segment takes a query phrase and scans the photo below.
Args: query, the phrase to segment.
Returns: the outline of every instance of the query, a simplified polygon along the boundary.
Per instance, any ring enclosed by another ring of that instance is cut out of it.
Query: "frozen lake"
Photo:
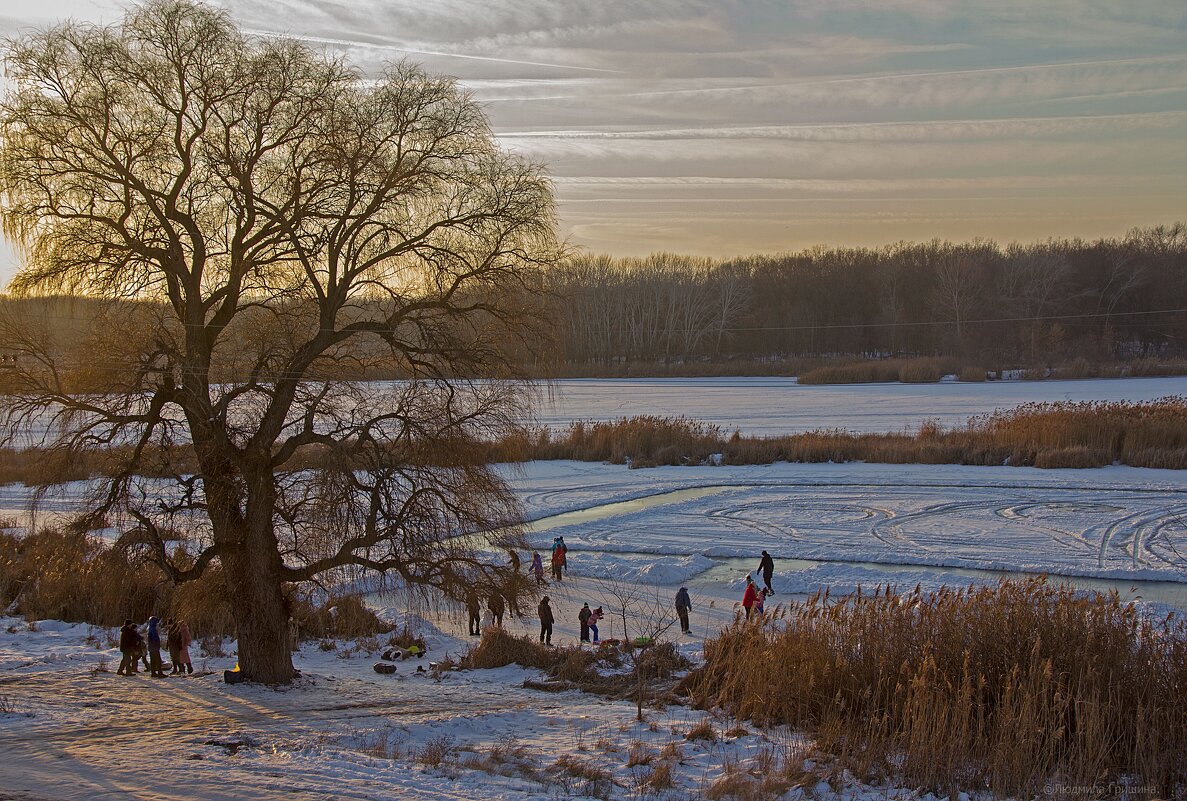
[[[1118,591],[1123,599],[1137,599],[1187,611],[1187,472],[1123,467],[1056,471],[1031,468],[868,464],[786,464],[728,467],[673,467],[633,470],[618,466],[571,462],[533,462],[512,478],[532,524],[528,540],[546,554],[553,537],[563,535],[570,551],[570,569],[580,576],[610,575],[667,586],[684,582],[703,590],[740,592],[745,571],[753,571],[764,548],[777,558],[777,586],[785,592],[806,593],[827,588],[838,594],[885,583],[929,589],[1046,573],[1081,589]]]
[[[558,380],[552,384],[552,398],[545,398],[538,412],[539,423],[560,428],[576,420],[610,420],[639,415],[681,416],[719,425],[726,434],[736,429],[751,435],[771,436],[824,428],[838,428],[858,432],[885,432],[916,428],[930,418],[948,427],[962,425],[971,417],[1032,402],[1149,400],[1172,395],[1187,395],[1187,377],[1042,381],[1010,381],[975,383],[824,385],[798,385],[793,378],[725,378],[625,379]]]

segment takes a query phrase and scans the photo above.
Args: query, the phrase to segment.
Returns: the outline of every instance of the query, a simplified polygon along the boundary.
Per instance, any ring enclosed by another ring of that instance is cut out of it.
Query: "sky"
[[[662,250],[715,256],[796,250],[816,244],[873,246],[903,240],[992,238],[1001,242],[1121,235],[1131,227],[1187,220],[1187,2],[1172,0],[693,0],[218,0],[244,29],[262,36],[289,35],[344,57],[372,76],[386,63],[406,57],[459,80],[484,107],[503,146],[546,164],[553,178],[563,234],[571,243],[594,252],[634,256]],[[0,0],[0,32],[9,35],[67,17],[106,22],[118,20],[127,4],[113,0]],[[20,265],[12,242],[0,244],[0,284]]]

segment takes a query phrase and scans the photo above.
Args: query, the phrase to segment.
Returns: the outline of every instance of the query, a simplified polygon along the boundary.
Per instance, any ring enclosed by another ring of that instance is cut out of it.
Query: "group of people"
[[[144,633],[131,619],[126,619],[120,630],[119,646],[122,657],[117,673],[126,677],[138,673],[138,665],[142,662],[152,677],[164,677],[170,675],[194,673],[189,648],[193,640],[187,621],[170,618],[165,621],[163,627],[159,618],[153,615],[145,625]],[[161,652],[162,644],[167,648],[172,669],[170,674],[165,673]]]
[[[746,619],[750,620],[753,615],[763,615],[766,598],[774,594],[771,584],[774,570],[773,559],[766,550],[763,550],[759,566],[759,572],[763,579],[764,587],[760,588],[748,573],[742,603]]]
[[[584,602],[577,616],[579,627],[579,642],[597,645],[601,643],[599,625],[606,616],[602,607],[591,608],[588,602]],[[540,623],[540,642],[550,646],[555,620],[550,597],[544,596],[539,603],[538,612]],[[682,634],[690,634],[689,616],[692,606],[687,587],[681,587],[676,595],[675,604]]]
[[[555,537],[552,544],[550,560],[550,571],[553,580],[560,583],[567,572],[567,546],[564,542],[563,537]],[[532,562],[529,568],[529,572],[534,575],[538,586],[546,586],[547,583],[544,578],[544,566],[542,556],[538,551],[533,551]],[[518,564],[518,557],[514,557],[513,563]]]
[[[485,611],[483,611],[478,594],[472,590],[466,595],[466,602],[469,624],[469,635],[474,636],[480,636],[483,629],[493,626],[502,626],[504,616],[507,612],[507,603],[501,593],[493,593],[488,599]],[[512,614],[518,613],[514,609]]]
[[[746,620],[764,613],[765,600],[775,593],[771,584],[774,572],[774,558],[763,549],[757,572],[762,577],[763,585],[761,588],[748,573],[742,603]],[[591,609],[588,603],[584,603],[578,614],[580,642],[600,643],[599,622],[606,616],[601,606]],[[687,587],[681,586],[675,597],[675,608],[683,636],[691,634],[690,615],[692,608],[691,598]],[[550,645],[555,621],[551,599],[544,595],[537,609],[540,622],[540,642]],[[553,541],[553,576],[558,582],[566,563],[565,553],[567,549],[561,536]],[[534,552],[531,572],[535,574],[539,584],[544,585],[542,562],[539,552]],[[478,603],[476,597],[471,604],[471,635],[478,635]],[[501,625],[502,615],[502,605],[500,600],[495,625]]]

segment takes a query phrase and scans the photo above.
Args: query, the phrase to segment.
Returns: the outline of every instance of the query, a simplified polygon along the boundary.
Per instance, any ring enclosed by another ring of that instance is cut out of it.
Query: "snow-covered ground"
[[[541,799],[565,796],[635,798],[656,764],[671,763],[675,784],[660,799],[698,799],[732,764],[753,765],[764,751],[787,752],[803,743],[788,730],[738,732],[711,743],[684,739],[704,714],[681,706],[651,711],[645,724],[635,724],[632,704],[572,692],[546,693],[522,687],[533,672],[516,668],[445,673],[438,682],[402,662],[395,677],[372,672],[375,656],[346,642],[329,652],[307,643],[296,659],[303,676],[297,686],[281,691],[221,683],[221,671],[235,664],[233,656],[195,660],[211,674],[159,680],[114,676],[118,657],[106,632],[42,620],[31,632],[24,621],[8,618],[0,639],[0,798],[41,799]],[[745,572],[755,569],[762,548],[775,555],[778,602],[827,586],[834,594],[887,581],[909,588],[993,581],[1016,572],[1054,572],[1086,588],[1115,588],[1155,612],[1187,608],[1187,472],[1118,467],[1057,472],[1027,468],[854,464],[693,467],[643,469],[579,462],[542,462],[503,467],[531,518],[530,541],[545,553],[553,537],[563,535],[570,548],[570,578],[548,588],[558,620],[555,643],[576,641],[576,613],[583,602],[609,606],[608,576],[639,583],[667,604],[681,583],[693,591],[692,633],[679,647],[695,661],[706,637],[733,617]],[[459,618],[418,607],[431,658],[462,652],[469,642]],[[844,783],[839,792],[814,779],[785,797],[858,800],[927,798],[913,790]],[[0,487],[0,515],[20,516],[29,490]],[[85,487],[72,484],[47,503],[54,514],[73,509]],[[558,758],[608,771],[608,785],[577,778]],[[513,633],[535,634],[537,621],[532,617],[507,621]],[[631,750],[654,755],[650,764],[632,764]],[[376,607],[400,604],[398,599],[375,597]],[[737,724],[714,721],[719,736]],[[619,635],[608,623],[602,635]]]
[[[294,660],[302,675],[295,686],[281,690],[222,683],[222,671],[233,666],[236,657],[195,657],[195,675],[162,679],[116,676],[119,653],[111,648],[114,633],[81,625],[0,618],[0,798],[24,800],[167,799],[238,801],[245,799],[472,799],[639,798],[639,786],[660,762],[671,764],[674,785],[654,799],[698,799],[731,765],[749,766],[763,751],[803,761],[803,738],[784,729],[755,731],[723,719],[710,719],[718,741],[686,740],[685,735],[708,716],[681,705],[647,712],[645,723],[636,723],[633,704],[574,692],[548,693],[522,687],[536,673],[513,666],[495,670],[446,672],[438,680],[415,667],[445,654],[459,655],[473,640],[462,635],[462,620],[447,615],[419,625],[430,649],[425,660],[400,662],[392,677],[373,672],[377,656],[347,641],[326,652],[315,642],[305,644]],[[548,589],[558,610],[557,645],[576,642],[576,612],[583,599],[597,599],[598,581],[574,578]],[[814,778],[786,795],[786,799],[935,799],[912,790],[849,784],[841,794]],[[702,632],[721,626],[733,613],[725,599],[694,595],[693,635],[680,648],[695,659],[700,653]],[[507,620],[511,632],[536,634],[535,618]],[[583,763],[605,772],[606,783],[580,777]],[[571,760],[575,770],[557,765],[558,760]],[[445,758],[434,766],[433,751]]]
[[[609,420],[640,415],[676,415],[718,425],[727,433],[740,429],[743,434],[769,436],[826,428],[875,433],[917,429],[923,421],[934,420],[947,427],[963,425],[970,417],[1013,408],[1029,402],[1079,401],[1144,401],[1172,395],[1187,395],[1187,377],[1039,381],[949,382],[930,384],[798,385],[794,378],[762,377],[728,377],[724,378],[675,378],[562,380],[554,382],[550,396],[544,398],[537,417],[542,424],[560,428],[575,420]]]

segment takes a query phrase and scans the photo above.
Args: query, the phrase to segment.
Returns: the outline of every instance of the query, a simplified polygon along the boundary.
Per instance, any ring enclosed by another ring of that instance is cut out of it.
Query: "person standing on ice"
[[[481,632],[480,624],[481,616],[481,607],[476,593],[471,589],[466,596],[466,605],[468,616],[468,628],[470,636],[480,636]]]
[[[544,572],[541,555],[537,552],[533,552],[533,558],[530,570],[536,577],[536,582],[538,586],[545,584],[544,576]]]
[[[562,573],[564,562],[564,551],[559,548],[554,548],[551,559],[551,568],[553,579],[558,582],[562,581]]]
[[[746,587],[742,601],[742,605],[745,611],[745,619],[750,620],[753,608],[757,599],[757,587],[748,573],[746,580]]]
[[[567,546],[564,541],[563,536],[561,536],[557,538],[558,540],[558,547],[557,549],[560,555],[560,564],[563,572],[567,575]]]
[[[599,635],[598,624],[604,617],[604,613],[601,607],[597,607],[591,614],[588,621],[589,630],[592,635],[592,644],[599,644],[600,640]]]
[[[682,634],[689,634],[691,630],[690,628],[689,615],[691,608],[691,602],[687,587],[681,587],[678,592],[675,599],[675,605],[681,627]]]
[[[767,594],[765,590],[761,589],[757,589],[753,609],[756,616],[763,616],[765,609],[765,601]]]
[[[137,662],[143,647],[143,640],[137,628],[131,619],[125,619],[124,623],[120,630],[120,637],[119,646],[122,656],[121,662],[117,670],[118,675],[130,676],[138,672]]]
[[[774,594],[771,584],[774,570],[774,566],[773,559],[766,550],[762,550],[762,555],[758,569],[763,578],[766,594],[770,595]]]
[[[550,600],[548,596],[544,596],[541,601],[538,607],[541,628],[540,635],[540,642],[551,646],[551,638],[553,629],[554,619],[553,613],[550,604]]]
[[[580,642],[589,642],[589,622],[592,612],[588,604],[589,603],[585,603],[579,613],[578,618],[580,625]]]

